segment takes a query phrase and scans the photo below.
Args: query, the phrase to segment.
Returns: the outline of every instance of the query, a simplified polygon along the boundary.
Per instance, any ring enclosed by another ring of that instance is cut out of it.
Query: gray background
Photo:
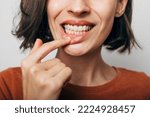
[[[134,9],[133,20],[133,24],[132,24],[135,35],[138,41],[141,45],[143,48],[142,50],[138,49],[133,49],[132,53],[130,55],[126,54],[121,55],[116,52],[109,52],[104,49],[103,50],[103,56],[105,60],[106,61],[110,64],[114,66],[126,67],[126,68],[135,70],[139,71],[143,71],[150,75],[150,25],[150,13],[148,13],[150,10],[150,1],[148,0],[134,0]],[[29,52],[23,53],[19,50],[19,46],[21,42],[11,35],[11,30],[13,26],[12,23],[13,18],[17,13],[19,9],[19,4],[20,0],[1,0],[0,3],[0,71],[9,67],[18,66],[20,65],[20,62],[28,53]],[[50,57],[51,58],[55,56],[55,51],[46,58]]]

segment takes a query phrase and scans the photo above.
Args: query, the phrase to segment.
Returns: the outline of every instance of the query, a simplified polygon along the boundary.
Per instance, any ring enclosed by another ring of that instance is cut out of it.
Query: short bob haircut
[[[49,28],[48,21],[47,13],[46,8],[47,0],[21,0],[20,7],[20,12],[21,18],[19,23],[15,30],[14,29],[13,34],[22,40],[23,40],[21,46],[20,44],[20,49],[23,49],[24,50],[28,48],[32,48],[37,38],[41,38],[44,43],[53,40],[53,38]],[[112,30],[107,38],[103,44],[107,49],[111,50],[115,50],[119,49],[119,52],[122,53],[126,51],[127,49],[130,54],[130,52],[132,47],[136,46],[140,47],[136,41],[132,30],[131,28],[132,14],[132,0],[128,0],[127,6],[125,12],[122,16],[118,17],[115,17],[114,22],[112,29]]]

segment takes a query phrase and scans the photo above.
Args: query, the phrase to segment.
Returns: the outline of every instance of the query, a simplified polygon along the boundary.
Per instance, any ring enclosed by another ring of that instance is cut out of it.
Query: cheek
[[[98,33],[94,35],[97,35],[97,43],[95,43],[95,47],[98,47],[103,44],[103,43],[107,38],[107,37],[110,33],[113,25],[115,14],[116,7],[116,3],[111,3],[110,5],[110,2],[105,2],[108,0],[105,0],[105,1],[100,3],[100,2],[96,4],[95,3],[93,9],[100,22],[99,27],[100,28],[98,32],[95,33]],[[103,0],[99,0],[102,1],[103,1]]]
[[[47,5],[47,11],[48,19],[52,19],[56,17],[57,15],[58,13],[59,15],[60,9],[60,2],[57,2],[60,0],[48,0]]]
[[[66,0],[48,0],[47,5],[47,10],[48,18],[53,19],[51,18],[55,19],[65,7]]]
[[[103,35],[107,36],[110,31],[111,31],[114,20],[116,10],[117,2],[115,2],[116,0],[115,1],[111,0],[99,0],[102,2],[98,4],[100,5],[95,4],[96,8],[95,6],[95,12],[99,18],[101,23],[101,27],[102,25],[101,30],[103,32],[100,32],[104,34]]]
[[[93,9],[95,12],[103,22],[111,20],[113,18],[114,19],[116,9],[117,5],[117,0],[94,0],[96,1],[93,0],[92,6],[93,4]]]

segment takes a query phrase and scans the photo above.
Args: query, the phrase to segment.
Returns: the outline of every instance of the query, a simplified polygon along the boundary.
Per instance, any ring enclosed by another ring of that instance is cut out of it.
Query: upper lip
[[[74,25],[81,26],[88,25],[94,27],[95,25],[95,24],[85,20],[79,20],[81,21],[73,20],[66,20],[61,23],[62,26],[66,24]]]

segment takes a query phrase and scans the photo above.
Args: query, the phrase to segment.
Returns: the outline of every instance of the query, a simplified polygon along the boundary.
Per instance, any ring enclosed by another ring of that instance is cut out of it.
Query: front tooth
[[[73,26],[71,24],[70,29],[71,30],[73,30]]]
[[[74,26],[74,31],[78,31],[78,26]]]
[[[79,26],[78,29],[78,31],[82,31],[82,26]]]
[[[88,26],[85,26],[87,25],[83,26],[84,31],[86,31],[86,27]]]
[[[69,31],[69,27],[71,26],[67,25],[66,26]]]
[[[70,30],[71,26],[69,25],[67,25],[67,29]]]

